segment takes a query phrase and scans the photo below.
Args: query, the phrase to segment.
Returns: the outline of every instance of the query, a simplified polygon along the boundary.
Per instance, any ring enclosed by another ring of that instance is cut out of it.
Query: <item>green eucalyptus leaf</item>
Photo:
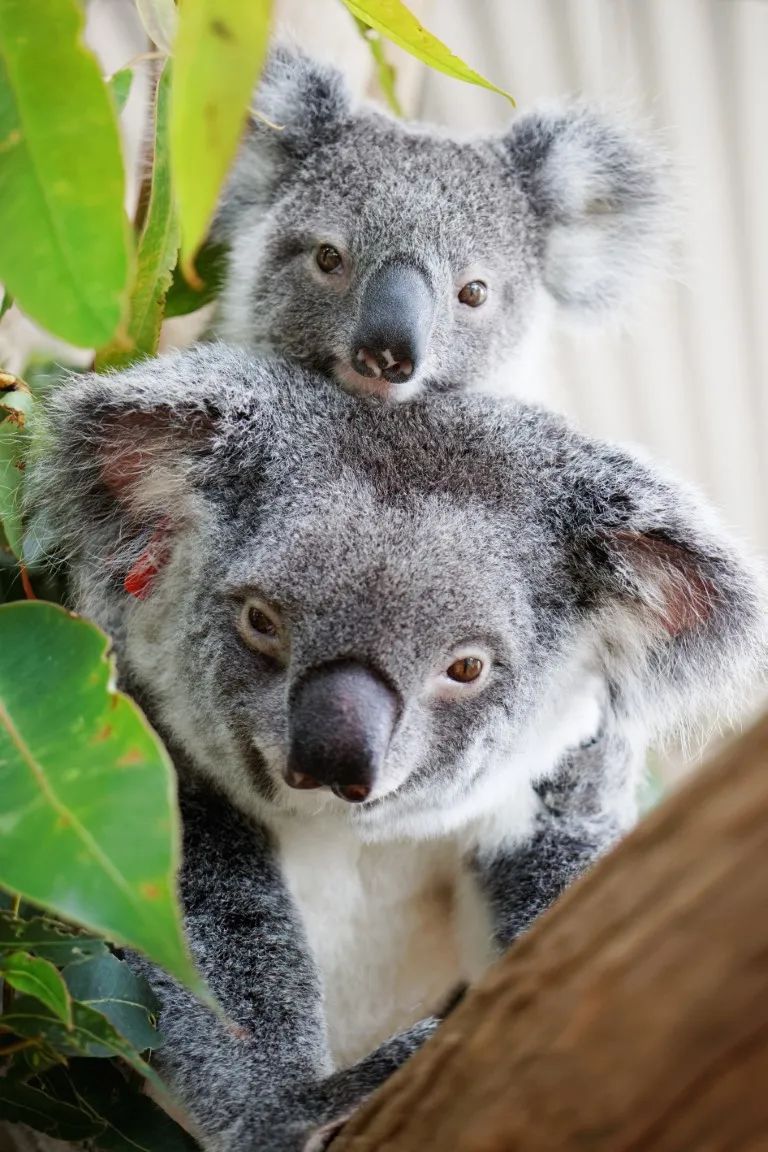
[[[72,1010],[70,993],[62,976],[54,965],[48,961],[21,951],[0,955],[0,978],[16,991],[33,997],[42,1003],[61,1020],[69,1026],[72,1021]]]
[[[178,263],[174,271],[172,283],[167,295],[165,305],[165,319],[194,312],[216,298],[223,283],[226,267],[226,248],[222,245],[208,242],[201,248],[195,260],[196,271],[200,282],[200,288],[194,287],[187,282]]]
[[[126,67],[115,72],[109,79],[108,84],[113,96],[118,115],[122,113],[129,97],[133,80],[133,69]]]
[[[444,44],[423,27],[402,0],[343,0],[350,13],[365,24],[381,33],[394,43],[435,70],[457,79],[491,90],[505,97],[514,105],[512,96],[486,79],[449,50]]]
[[[178,27],[174,47],[174,85],[171,114],[171,142],[173,174],[180,215],[184,272],[193,284],[196,280],[192,261],[207,232],[224,181],[235,155],[267,48],[272,11],[272,0],[250,0],[246,4],[229,0],[185,0],[178,10]]]
[[[93,1008],[104,1015],[122,1036],[139,1051],[160,1048],[162,1041],[152,1022],[152,1017],[157,1015],[160,1007],[149,984],[141,977],[133,973],[127,964],[110,954],[68,966],[62,973],[63,980],[72,998]]]
[[[94,956],[106,954],[108,950],[104,941],[44,917],[37,917],[29,920],[19,919],[8,912],[0,912],[0,955],[22,949],[51,962],[59,967]]]
[[[106,1126],[93,1141],[93,1146],[101,1152],[197,1152],[198,1144],[180,1126],[133,1082],[127,1080],[119,1065],[106,1061],[92,1062],[73,1059],[67,1069],[57,1069],[46,1078],[55,1088],[55,1093],[77,1102],[83,1110],[101,1119]],[[66,1079],[68,1089],[62,1090],[60,1086]]]
[[[370,51],[376,70],[379,86],[386,102],[394,114],[399,117],[403,117],[403,110],[396,92],[396,73],[394,67],[387,59],[381,35],[376,29],[370,27],[356,16],[355,22]]]
[[[39,601],[7,604],[0,608],[0,884],[119,943],[142,950],[202,995],[205,987],[195,971],[185,945],[175,884],[180,838],[173,767],[163,747],[135,704],[113,688],[114,672],[107,638],[93,625],[52,604]]]
[[[7,290],[3,290],[2,300],[0,303],[0,320],[6,314],[13,305],[14,301],[12,295]]]
[[[110,339],[121,321],[130,266],[130,240],[123,206],[124,174],[115,108],[93,54],[82,43],[84,12],[75,0],[0,0],[0,279],[26,313],[55,335],[82,347],[98,346]]]
[[[67,1026],[31,997],[22,996],[14,1001],[10,1010],[0,1017],[0,1028],[19,1037],[38,1040],[66,1056],[75,1057],[120,1057],[161,1092],[165,1090],[158,1076],[141,1058],[133,1046],[121,1036],[109,1021],[99,1012],[87,1005],[73,1001],[72,1006],[72,1024]]]
[[[165,298],[172,280],[172,270],[176,262],[179,240],[178,224],[171,187],[168,128],[171,65],[167,60],[158,80],[155,107],[155,131],[151,186],[147,211],[137,249],[136,277],[130,293],[127,324],[121,339],[100,350],[96,357],[96,368],[123,367],[138,358],[157,353]]]
[[[141,1084],[118,1063],[104,1060],[96,1061],[77,1058],[70,1060],[66,1068],[57,1068],[40,1077],[40,1086],[48,1095],[71,1106],[80,1108],[83,1113],[103,1126],[89,1141],[89,1147],[104,1152],[200,1152],[197,1143],[149,1097],[143,1093]]]
[[[17,556],[21,555],[22,543],[22,515],[23,459],[26,449],[26,420],[32,409],[33,397],[26,384],[18,378],[9,374],[0,372],[0,526],[2,526],[3,538],[9,549]]]
[[[76,1107],[56,1099],[43,1090],[6,1077],[0,1077],[0,1120],[13,1124],[24,1124],[37,1131],[60,1140],[78,1143],[96,1135],[103,1129],[103,1125]]]

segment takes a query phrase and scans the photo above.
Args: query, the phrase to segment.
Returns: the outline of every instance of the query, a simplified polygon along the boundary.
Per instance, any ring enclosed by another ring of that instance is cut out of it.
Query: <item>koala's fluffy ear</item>
[[[617,693],[629,711],[662,731],[688,718],[715,721],[752,694],[768,668],[767,590],[761,573],[723,529],[706,505],[688,488],[620,449],[598,445],[586,471],[569,476],[568,517],[578,524],[575,574],[585,591],[585,601],[596,610],[594,618],[607,671]]]
[[[645,273],[668,262],[672,212],[665,161],[662,152],[651,143],[578,104],[552,113],[538,112],[517,117],[503,138],[504,158],[516,183],[522,188],[541,227],[543,283],[557,302],[568,308],[598,313],[625,303]]]
[[[203,493],[208,468],[220,468],[213,451],[227,414],[248,396],[257,403],[259,382],[241,354],[209,344],[187,353],[146,361],[120,373],[74,377],[51,393],[36,426],[28,488],[30,530],[44,547],[50,545],[90,579],[120,584],[153,541],[166,546],[177,529],[206,513],[207,505]]]
[[[335,136],[351,108],[351,97],[341,73],[334,68],[312,59],[293,46],[279,44],[270,51],[255,95],[252,115],[232,174],[222,200],[214,227],[214,234],[225,239],[235,226],[242,212],[269,201],[272,191],[290,171],[293,166],[303,163],[315,149]]]

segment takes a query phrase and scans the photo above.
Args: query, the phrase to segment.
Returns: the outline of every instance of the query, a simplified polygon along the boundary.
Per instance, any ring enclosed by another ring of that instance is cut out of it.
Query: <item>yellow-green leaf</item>
[[[414,15],[401,0],[342,0],[352,15],[370,27],[380,32],[400,47],[434,69],[457,79],[497,92],[514,104],[514,99],[508,92],[489,81],[470,67],[420,24]]]
[[[122,318],[130,264],[130,242],[123,206],[124,174],[115,107],[93,55],[82,43],[83,11],[77,0],[0,0],[0,279],[22,309],[49,331],[78,346],[98,346],[110,339]]]
[[[131,699],[113,689],[114,674],[107,637],[93,625],[52,604],[40,601],[7,604],[0,611],[0,884],[30,900],[122,944],[143,951],[197,991],[204,989],[185,948],[176,888],[180,838],[173,767],[160,741]]]
[[[113,97],[119,115],[122,114],[130,94],[133,80],[133,70],[127,67],[117,71],[109,78],[108,85]]]
[[[186,0],[180,7],[174,55],[174,79],[171,114],[171,147],[172,167],[181,225],[183,262],[186,275],[194,281],[193,257],[204,239],[224,181],[236,153],[266,51],[273,0]]]
[[[26,445],[26,419],[33,405],[33,397],[25,383],[15,376],[0,372],[0,528],[10,550],[17,556],[21,556],[22,544],[22,511],[23,461]]]
[[[17,991],[33,997],[48,1008],[60,1020],[68,1026],[72,1024],[72,1003],[70,993],[64,980],[54,965],[46,960],[32,956],[24,952],[18,951],[0,957],[0,978]]]
[[[176,263],[179,241],[179,232],[171,185],[168,139],[169,106],[171,67],[169,60],[164,66],[158,81],[155,106],[155,134],[150,196],[145,219],[137,249],[136,277],[130,294],[128,319],[121,339],[106,346],[96,354],[96,367],[100,370],[106,367],[123,367],[141,356],[155,354],[158,347],[165,298],[172,281],[172,271]]]
[[[383,96],[393,113],[402,118],[403,112],[396,90],[396,73],[393,66],[386,57],[381,35],[376,29],[372,28],[356,17],[355,22],[361,34],[369,49],[376,68],[378,82]]]

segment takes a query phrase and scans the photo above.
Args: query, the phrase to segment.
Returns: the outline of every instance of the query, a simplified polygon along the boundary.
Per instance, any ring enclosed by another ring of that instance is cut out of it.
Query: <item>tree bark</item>
[[[670,1152],[768,1152],[768,716],[647,817],[629,837],[573,886],[467,997],[434,1038],[355,1115],[332,1144],[332,1152]]]

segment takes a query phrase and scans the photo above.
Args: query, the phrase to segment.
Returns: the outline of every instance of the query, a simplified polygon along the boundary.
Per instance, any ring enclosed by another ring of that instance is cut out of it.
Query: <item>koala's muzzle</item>
[[[368,797],[382,765],[399,712],[398,696],[378,673],[355,661],[340,661],[318,666],[302,678],[292,696],[289,713],[290,742],[286,781],[291,787],[303,789],[328,786],[341,798],[354,803],[363,801]]]
[[[352,368],[364,376],[382,378],[391,383],[404,383],[413,376],[425,354],[432,329],[435,307],[434,295],[422,273],[415,266],[394,262],[385,265],[371,276],[363,292],[359,318],[352,345]]]

